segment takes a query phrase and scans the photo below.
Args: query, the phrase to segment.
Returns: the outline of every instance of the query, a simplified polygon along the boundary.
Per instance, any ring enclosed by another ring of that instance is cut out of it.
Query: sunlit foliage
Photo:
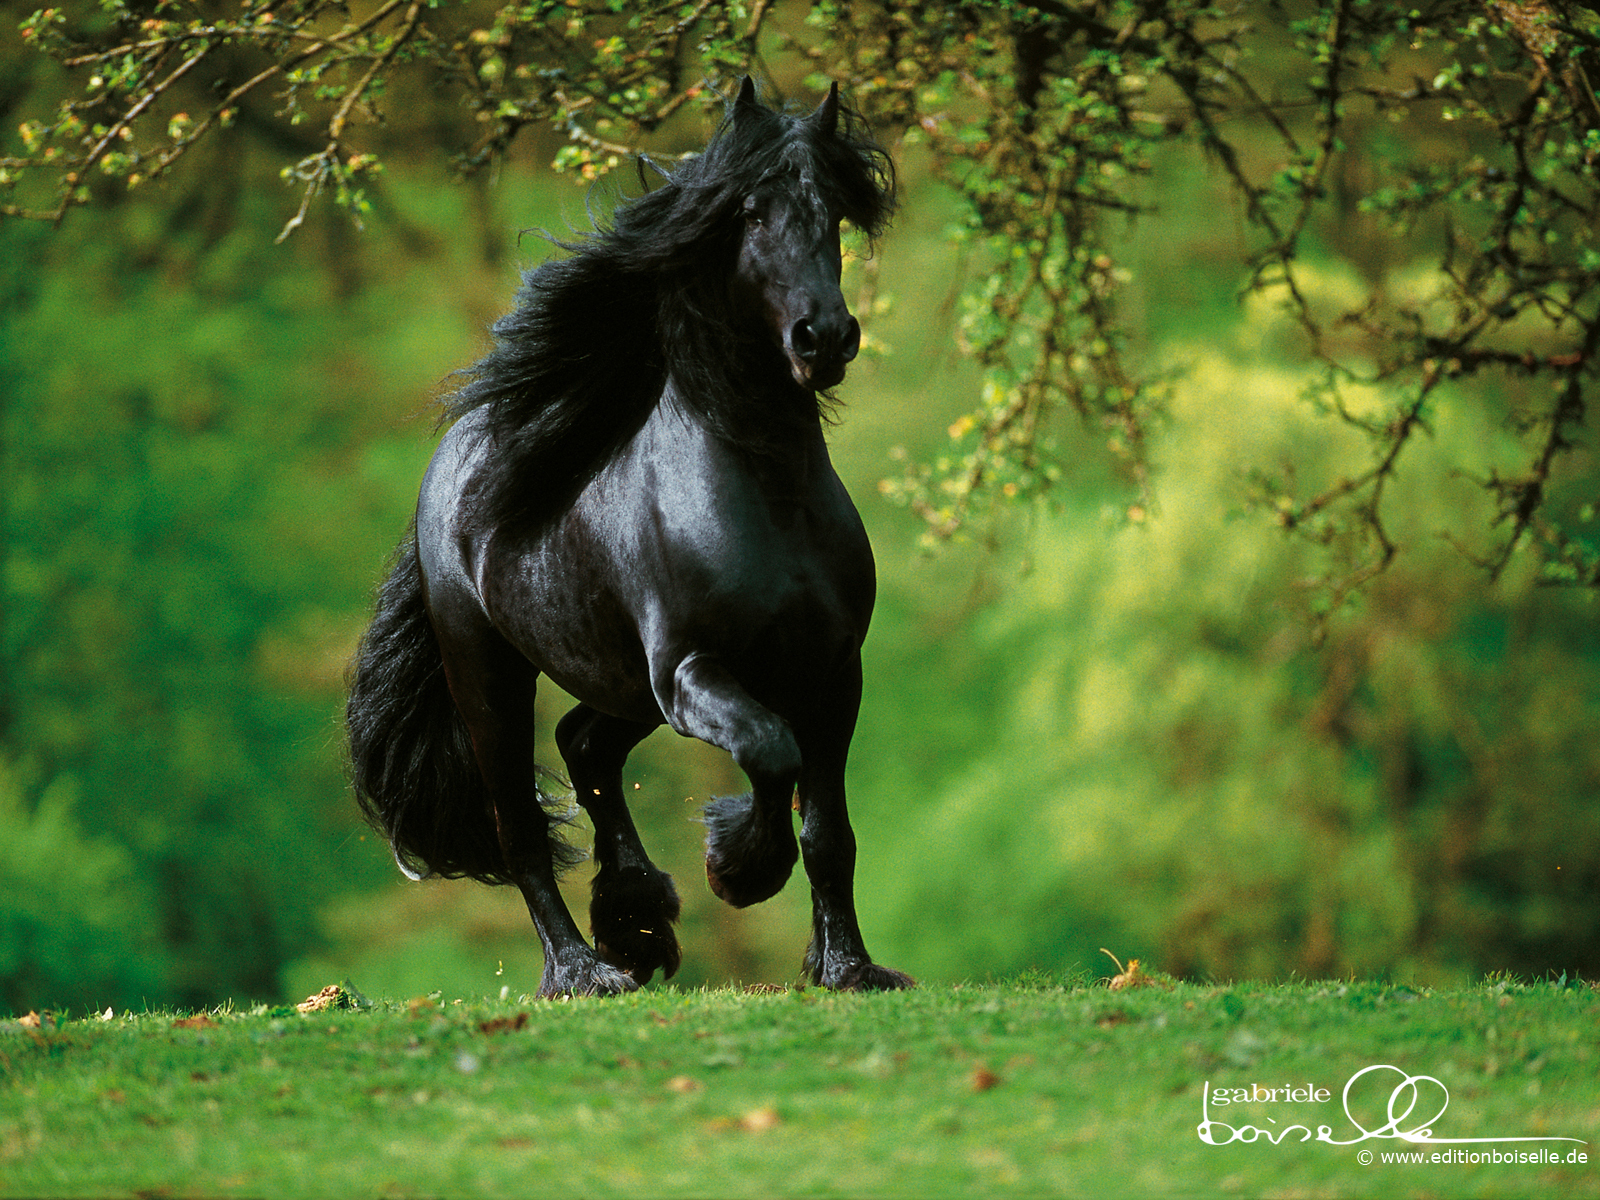
[[[1584,426],[1600,343],[1600,99],[1600,16],[1570,0],[1323,0],[1299,4],[1035,0],[974,4],[818,0],[803,12],[763,0],[629,5],[612,0],[554,0],[499,6],[396,0],[358,9],[335,0],[214,4],[190,0],[110,0],[42,9],[21,23],[21,38],[70,72],[59,103],[23,114],[19,151],[0,161],[5,213],[56,220],[101,192],[140,187],[174,169],[204,137],[246,120],[305,150],[280,169],[300,193],[280,236],[293,232],[321,192],[360,217],[392,144],[372,129],[429,93],[440,149],[463,172],[494,166],[526,129],[558,131],[555,167],[592,180],[652,144],[684,107],[715,108],[735,74],[797,64],[838,79],[898,148],[921,143],[967,204],[957,235],[974,243],[960,338],[985,373],[973,406],[950,427],[951,448],[885,486],[926,518],[931,541],[952,538],[993,502],[1043,495],[1062,474],[1056,437],[1063,414],[1090,422],[1129,480],[1135,520],[1153,504],[1147,439],[1169,392],[1118,304],[1129,277],[1119,238],[1127,220],[1161,221],[1146,181],[1158,156],[1176,154],[1225,172],[1236,217],[1249,228],[1245,289],[1275,296],[1292,310],[1322,371],[1307,399],[1367,438],[1368,458],[1347,477],[1308,481],[1289,464],[1253,463],[1255,501],[1267,520],[1326,548],[1323,589],[1334,606],[1395,558],[1393,484],[1457,394],[1490,377],[1514,381],[1518,453],[1477,477],[1496,503],[1490,528],[1441,528],[1492,580],[1525,550],[1540,557],[1546,582],[1600,587],[1600,557],[1590,539],[1595,497],[1564,494],[1561,474]],[[1348,306],[1319,309],[1305,289],[1303,265],[1320,252],[1344,253],[1352,230],[1434,270],[1426,287],[1397,295],[1373,272]],[[1377,389],[1376,405],[1352,404],[1360,390]]]

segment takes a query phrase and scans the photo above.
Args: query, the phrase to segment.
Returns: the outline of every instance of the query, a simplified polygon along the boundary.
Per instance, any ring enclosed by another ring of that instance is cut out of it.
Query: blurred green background
[[[877,548],[881,585],[850,780],[862,921],[875,958],[932,982],[1109,965],[1099,946],[1187,978],[1367,976],[1443,985],[1487,971],[1600,973],[1600,639],[1593,597],[1538,588],[1514,570],[1493,586],[1434,531],[1489,503],[1471,483],[1421,461],[1402,478],[1405,558],[1315,637],[1308,551],[1241,509],[1247,470],[1293,460],[1331,478],[1363,461],[1363,445],[1300,398],[1316,374],[1270,296],[1241,302],[1243,235],[1222,177],[1187,160],[1159,164],[1149,188],[1160,213],[1126,229],[1126,316],[1146,356],[1173,368],[1173,399],[1154,446],[1156,508],[1134,513],[1095,432],[1062,456],[1080,464],[1043,505],[1000,511],[971,541],[928,556],[916,547],[922,522],[878,496],[904,456],[935,455],[980,382],[956,348],[956,295],[980,253],[946,236],[958,205],[907,150],[902,217],[877,249],[872,352],[853,368],[832,447]],[[0,223],[0,1011],[294,999],[345,977],[370,994],[518,995],[537,986],[539,949],[519,896],[469,883],[406,884],[356,813],[340,760],[343,674],[436,438],[432,403],[449,371],[473,361],[524,267],[548,252],[525,228],[585,226],[585,191],[546,170],[554,143],[522,145],[493,180],[452,181],[426,146],[422,104],[388,132],[390,168],[362,232],[325,207],[281,247],[272,240],[297,200],[248,131],[218,140],[163,187],[71,214],[62,227]],[[682,984],[794,979],[810,916],[804,881],[753,911],[725,909],[701,885],[699,803],[743,786],[725,756],[660,731],[629,762],[639,826],[684,895]],[[1355,223],[1324,239],[1305,275],[1332,305],[1355,304],[1373,279],[1422,293],[1437,253],[1405,257]],[[1483,381],[1417,456],[1493,465],[1515,397]],[[1587,449],[1575,456],[1562,486],[1593,495],[1597,464]],[[549,687],[537,736],[546,753],[563,698]],[[20,95],[31,67],[7,58],[7,96]],[[568,898],[581,911],[588,881],[580,869]],[[867,278],[852,262],[847,297]]]

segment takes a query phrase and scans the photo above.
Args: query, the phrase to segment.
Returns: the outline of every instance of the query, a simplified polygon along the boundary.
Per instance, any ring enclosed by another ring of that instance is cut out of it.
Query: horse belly
[[[558,529],[547,543],[530,553],[516,556],[516,562],[485,572],[484,604],[497,629],[545,676],[577,699],[611,715],[644,723],[659,723],[662,718],[652,690],[650,668],[636,616],[612,584],[609,571],[597,570],[592,553],[576,551]]]

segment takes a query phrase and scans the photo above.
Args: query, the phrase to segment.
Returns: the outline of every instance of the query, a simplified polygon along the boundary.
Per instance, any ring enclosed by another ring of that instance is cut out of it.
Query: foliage
[[[933,977],[1089,964],[1110,944],[1187,978],[1374,975],[1444,985],[1493,968],[1600,970],[1592,907],[1600,869],[1600,759],[1590,734],[1600,716],[1600,667],[1591,609],[1579,595],[1536,588],[1527,567],[1484,596],[1462,557],[1426,536],[1436,524],[1491,503],[1466,479],[1436,490],[1406,479],[1395,491],[1405,518],[1395,529],[1418,546],[1334,623],[1316,651],[1304,606],[1283,600],[1307,587],[1309,550],[1297,542],[1263,538],[1250,520],[1226,517],[1241,463],[1294,449],[1308,469],[1335,478],[1361,462],[1361,437],[1336,438],[1294,397],[1316,368],[1273,362],[1268,347],[1292,328],[1292,316],[1258,300],[1228,341],[1209,331],[1165,349],[1186,364],[1170,427],[1152,445],[1169,470],[1160,520],[1126,524],[1085,479],[1072,479],[1074,501],[1030,529],[1028,562],[1009,555],[987,565],[1004,597],[975,611],[951,637],[948,598],[900,577],[887,582],[867,660],[868,678],[894,682],[870,691],[856,745],[857,796],[883,844],[863,848],[862,916],[885,960]],[[1504,432],[1487,416],[1463,413],[1418,451],[1451,462],[1493,453]]]
[[[73,816],[74,798],[70,781],[60,778],[33,797],[24,772],[0,759],[0,1004],[20,1013],[28,999],[42,995],[57,997],[62,1005],[82,1009],[92,1004],[132,1005],[161,986],[160,953],[139,913],[147,903],[129,855],[114,842],[85,836]]]
[[[1600,555],[1580,527],[1594,502],[1560,488],[1600,358],[1600,98],[1600,16],[1571,0],[1318,0],[1307,4],[1022,0],[987,5],[817,0],[798,24],[768,0],[676,3],[641,11],[611,0],[550,0],[501,6],[387,0],[359,19],[336,0],[226,6],[191,0],[44,8],[22,23],[22,38],[73,73],[60,101],[21,123],[21,150],[0,162],[8,214],[60,220],[69,208],[164,176],[202,140],[242,121],[306,149],[282,174],[303,192],[282,233],[296,229],[320,191],[359,214],[396,138],[361,129],[428,94],[437,139],[468,172],[502,161],[525,129],[560,131],[555,166],[590,180],[666,138],[680,109],[717,104],[719,87],[740,69],[837,77],[902,152],[921,145],[966,203],[958,234],[972,247],[961,339],[983,371],[978,404],[950,426],[951,449],[887,487],[928,519],[930,539],[950,539],[996,500],[1042,496],[1060,476],[1059,414],[1072,413],[1096,427],[1133,484],[1135,520],[1152,506],[1148,441],[1169,391],[1120,307],[1130,277],[1118,232],[1137,214],[1159,237],[1160,205],[1144,184],[1163,155],[1217,165],[1248,230],[1246,289],[1278,297],[1294,314],[1322,374],[1308,398],[1368,439],[1368,457],[1351,475],[1314,487],[1278,464],[1255,464],[1255,503],[1271,522],[1330,551],[1323,586],[1336,605],[1396,557],[1394,481],[1415,462],[1414,443],[1482,378],[1511,377],[1518,454],[1477,477],[1495,503],[1488,529],[1443,526],[1492,580],[1523,550],[1539,555],[1545,582],[1600,587]],[[1355,305],[1319,311],[1304,287],[1305,256],[1321,247],[1362,260],[1374,253],[1437,265],[1426,291],[1396,296],[1375,275]],[[1362,409],[1350,394],[1372,390],[1380,402]]]
[[[1366,983],[1220,987],[1156,986],[1114,993],[1101,984],[1036,976],[1026,982],[870,996],[659,989],[601,1002],[525,1003],[431,998],[302,1016],[289,1009],[219,1010],[187,1017],[155,1011],[23,1028],[0,1022],[0,1157],[8,1194],[82,1194],[167,1188],[211,1194],[663,1195],[1166,1195],[1225,1189],[1251,1194],[1308,1189],[1330,1196],[1370,1194],[1375,1171],[1395,1193],[1497,1196],[1588,1194],[1595,1147],[1562,1142],[1499,1146],[1587,1151],[1588,1165],[1360,1166],[1355,1149],[1277,1134],[1295,1121],[1353,1139],[1339,1099],[1345,1081],[1367,1066],[1388,1062],[1436,1079],[1449,1095],[1435,1137],[1587,1137],[1592,1127],[1596,991],[1570,980],[1529,985],[1505,978],[1449,992],[1419,992]],[[1210,1119],[1273,1131],[1278,1145],[1207,1145],[1198,1138],[1202,1090],[1256,1085],[1326,1088],[1329,1098],[1211,1109]],[[1372,1097],[1356,1092],[1351,1115],[1378,1129],[1391,1079]],[[1409,1143],[1373,1139],[1362,1148],[1408,1152]]]
[[[143,882],[130,954],[153,949],[143,994],[202,1002],[227,993],[275,995],[281,962],[312,938],[314,908],[354,863],[341,845],[355,823],[345,811],[333,712],[346,654],[378,564],[369,550],[415,489],[413,469],[384,472],[381,441],[355,456],[378,422],[367,394],[380,380],[340,369],[338,344],[318,348],[330,316],[310,301],[324,277],[245,234],[197,255],[205,231],[173,231],[140,205],[107,221],[41,238],[29,227],[5,229],[0,302],[0,466],[8,483],[0,513],[5,568],[0,578],[0,734],[46,777],[72,780],[77,818],[94,839],[119,845]],[[93,998],[90,973],[63,990],[36,978],[31,1003],[128,999],[121,984]],[[32,886],[18,859],[0,868],[8,892]],[[341,520],[306,520],[319,507],[337,506]],[[414,410],[415,393],[381,387]],[[405,439],[413,465],[427,450]]]

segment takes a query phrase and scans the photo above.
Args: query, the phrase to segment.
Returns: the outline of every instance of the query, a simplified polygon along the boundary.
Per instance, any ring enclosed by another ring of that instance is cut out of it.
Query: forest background
[[[933,981],[1096,966],[1102,945],[1184,978],[1364,976],[1447,985],[1490,971],[1600,975],[1600,663],[1593,526],[1600,488],[1585,415],[1600,356],[1599,15],[1581,4],[1159,4],[394,4],[108,3],[0,11],[0,873],[0,1008],[94,1008],[296,998],[345,976],[372,994],[531,992],[539,951],[518,896],[465,883],[406,884],[358,816],[342,770],[343,675],[437,434],[432,399],[479,353],[522,268],[553,251],[528,229],[577,230],[639,184],[624,152],[643,147],[665,164],[704,142],[738,73],[753,70],[769,98],[807,106],[836,77],[897,157],[903,211],[876,248],[856,244],[844,284],[869,332],[831,445],[876,545],[881,582],[850,779],[862,920],[876,958]],[[698,804],[743,785],[722,756],[659,732],[629,762],[640,828],[685,895],[683,984],[794,978],[809,916],[803,886],[737,914],[700,888]],[[546,761],[561,698],[546,688],[539,737]]]

